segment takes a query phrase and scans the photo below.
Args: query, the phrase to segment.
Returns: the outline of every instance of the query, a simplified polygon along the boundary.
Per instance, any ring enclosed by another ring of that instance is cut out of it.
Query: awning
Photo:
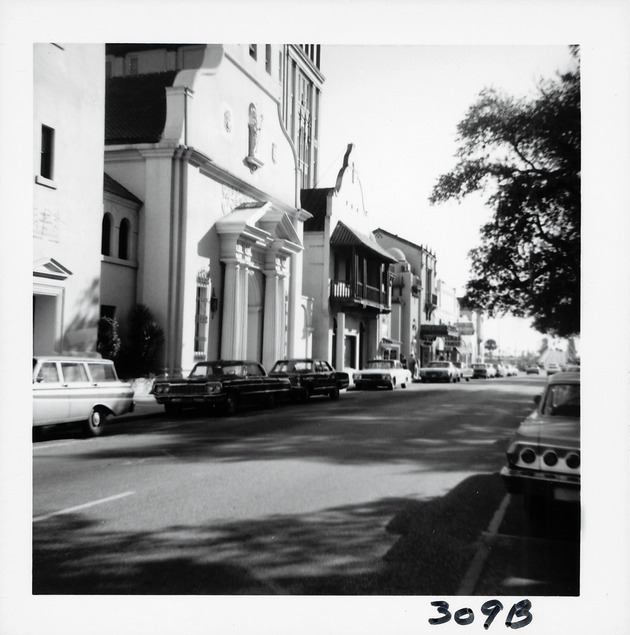
[[[379,245],[376,240],[354,229],[347,226],[343,222],[339,221],[336,226],[331,236],[330,241],[330,246],[347,246],[362,247],[368,250],[377,256],[381,260],[390,263],[397,263],[396,259]]]
[[[437,324],[425,324],[420,326],[420,337],[423,338],[448,337],[458,337],[459,333],[456,327],[451,325]]]

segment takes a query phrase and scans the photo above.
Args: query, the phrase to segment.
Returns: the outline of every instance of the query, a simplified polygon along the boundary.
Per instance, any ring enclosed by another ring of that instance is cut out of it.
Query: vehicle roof
[[[232,360],[227,360],[222,359],[218,360],[207,360],[198,362],[194,365],[201,365],[220,364],[224,365],[243,364],[256,364],[261,365],[260,362],[253,360],[246,360],[242,359]]]
[[[57,354],[53,355],[33,355],[33,361],[62,361],[95,362],[115,363],[111,360],[103,358],[99,355],[91,356],[85,354],[81,356],[69,355],[62,355]]]
[[[548,380],[548,384],[565,383],[573,383],[580,384],[581,376],[579,372],[560,372],[554,374],[550,376]]]
[[[318,358],[283,358],[285,359],[280,359],[275,362],[277,364],[278,363],[295,362],[304,362],[323,361],[327,361],[325,360],[321,360]]]

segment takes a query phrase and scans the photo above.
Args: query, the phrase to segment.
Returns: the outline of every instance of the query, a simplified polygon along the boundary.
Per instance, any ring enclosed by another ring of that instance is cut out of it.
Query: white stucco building
[[[319,49],[268,45],[119,45],[107,45],[106,140],[104,168],[110,187],[106,189],[103,228],[111,227],[113,236],[121,235],[121,222],[125,222],[127,258],[119,258],[114,238],[109,243],[111,254],[103,254],[102,304],[105,312],[121,315],[132,299],[149,307],[165,331],[164,371],[177,374],[188,370],[196,361],[209,358],[249,358],[270,366],[276,359],[305,349],[307,300],[302,295],[303,222],[311,216],[299,206],[299,189],[316,178],[317,121],[322,80],[318,70]]]
[[[103,139],[105,99],[105,51],[101,44],[34,44],[33,142],[33,353],[38,354],[66,351],[96,351],[101,269],[101,231],[103,211]]]

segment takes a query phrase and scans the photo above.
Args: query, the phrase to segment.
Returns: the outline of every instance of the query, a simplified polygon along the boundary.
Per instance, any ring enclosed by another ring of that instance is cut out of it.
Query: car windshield
[[[542,409],[542,413],[546,415],[557,416],[580,417],[580,388],[579,384],[555,384],[549,386],[545,398]]]
[[[246,373],[245,365],[240,363],[233,363],[213,362],[200,364],[194,367],[189,376],[190,378],[218,375],[229,375],[244,376]]]
[[[431,362],[428,367],[435,368],[448,368],[449,366],[449,362],[439,361],[435,361],[437,362]]]
[[[372,360],[367,363],[366,368],[371,369],[389,369],[394,366],[394,362],[390,360]]]

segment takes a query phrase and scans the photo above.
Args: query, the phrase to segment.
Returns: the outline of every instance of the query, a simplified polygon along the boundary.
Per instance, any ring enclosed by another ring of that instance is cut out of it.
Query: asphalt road
[[[443,385],[417,385],[394,391],[344,391],[337,402],[322,397],[304,405],[284,405],[272,410],[243,412],[232,418],[195,414],[174,418],[145,406],[146,415],[112,422],[103,438],[83,439],[71,429],[53,431],[33,446],[33,593],[38,594],[114,594],[485,595],[575,595],[579,593],[579,513],[558,509],[534,523],[526,518],[517,497],[507,497],[498,476],[509,438],[543,386],[543,378],[521,377]]]

